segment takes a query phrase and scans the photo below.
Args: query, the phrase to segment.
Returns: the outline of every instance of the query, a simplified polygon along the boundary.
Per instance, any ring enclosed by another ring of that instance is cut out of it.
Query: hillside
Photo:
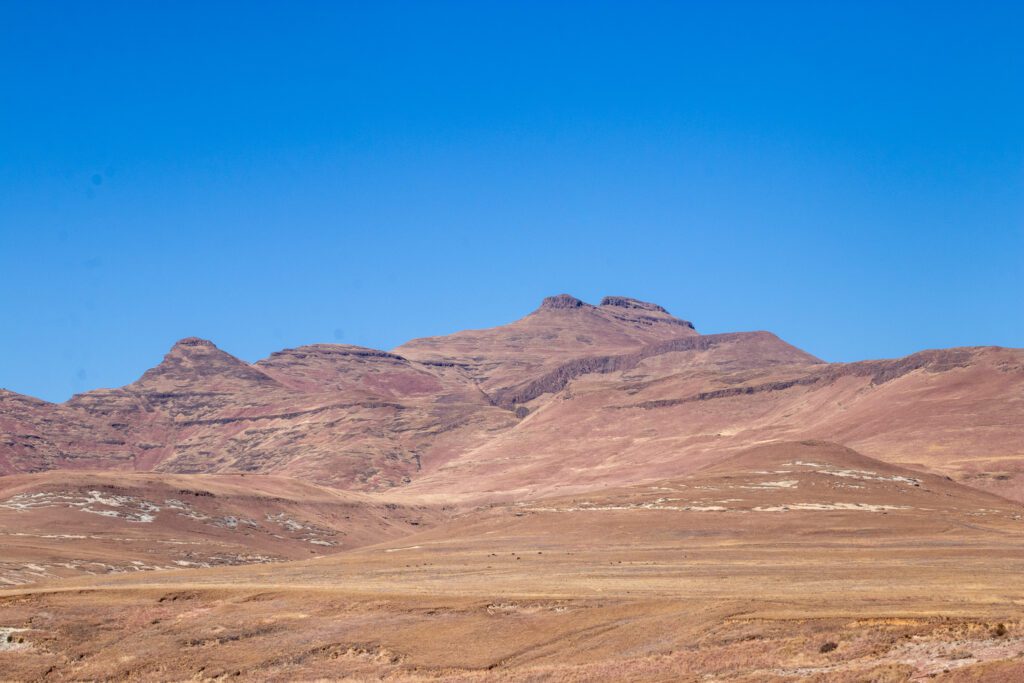
[[[46,473],[0,477],[0,584],[11,586],[71,576],[277,562],[335,553],[400,537],[438,522],[449,513],[439,508],[399,505],[275,476],[130,474],[107,472],[52,471]]]

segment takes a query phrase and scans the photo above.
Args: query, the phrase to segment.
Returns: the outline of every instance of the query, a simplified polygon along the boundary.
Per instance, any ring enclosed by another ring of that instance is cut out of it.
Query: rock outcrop
[[[661,306],[653,303],[645,302],[633,298],[618,296],[606,296],[600,301],[600,306],[605,307],[613,307],[629,309],[637,309],[658,312],[668,314],[667,310]]]
[[[568,294],[561,294],[544,298],[541,305],[541,309],[549,309],[553,310],[582,308],[590,305]]]

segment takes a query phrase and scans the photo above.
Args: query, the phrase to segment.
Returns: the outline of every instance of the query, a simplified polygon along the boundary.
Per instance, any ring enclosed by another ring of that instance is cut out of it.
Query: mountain
[[[505,326],[411,341],[390,352],[345,345],[317,344],[281,351],[251,365],[196,337],[178,341],[160,364],[126,387],[86,392],[59,406],[9,392],[0,393],[0,473],[24,473],[60,469],[283,475],[338,488],[371,491],[398,489],[422,499],[497,500],[578,491],[687,474],[754,444],[776,440],[827,439],[855,447],[879,459],[947,475],[975,486],[1024,501],[1024,350],[984,347],[924,351],[904,358],[842,364],[826,363],[764,331],[704,335],[660,306],[620,296],[608,296],[595,306],[565,294],[547,298],[535,312]]]
[[[423,469],[444,460],[465,441],[476,442],[491,430],[515,421],[511,413],[497,408],[455,368],[414,363],[390,353],[356,347],[321,344],[282,351],[254,364],[245,363],[204,340],[189,338],[176,343],[161,363],[128,386],[79,394],[64,404],[53,405],[8,392],[0,394],[0,418],[5,440],[0,448],[0,468],[7,473],[26,473],[58,469],[108,469],[181,473],[241,472],[282,474],[345,488],[380,489],[402,483]]]

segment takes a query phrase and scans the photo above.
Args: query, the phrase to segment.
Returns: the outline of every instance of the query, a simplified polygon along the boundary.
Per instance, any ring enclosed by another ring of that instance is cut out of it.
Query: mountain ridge
[[[240,472],[278,474],[352,490],[384,490],[412,485],[419,494],[450,468],[477,470],[485,454],[526,478],[508,491],[547,490],[548,464],[567,460],[554,454],[565,446],[570,453],[591,442],[590,454],[578,462],[584,482],[603,470],[624,481],[687,472],[757,438],[847,438],[879,455],[946,471],[984,487],[1024,498],[1024,453],[1005,452],[943,425],[937,427],[959,455],[922,458],[935,450],[926,437],[907,428],[922,404],[914,396],[895,396],[887,408],[877,402],[888,386],[935,384],[932,391],[993,394],[971,419],[998,433],[994,444],[1009,444],[1021,432],[1010,423],[1024,413],[1016,394],[1024,369],[1020,350],[986,347],[928,350],[895,359],[829,364],[764,331],[703,335],[659,305],[621,296],[606,296],[596,306],[566,294],[548,297],[526,317],[498,327],[413,340],[389,351],[344,344],[313,344],[277,351],[251,364],[203,339],[188,336],[173,345],[161,362],[124,387],[83,392],[58,405],[8,392],[0,393],[0,473],[76,468],[169,472]],[[842,418],[852,405],[871,407],[870,421],[880,428],[871,436]],[[793,422],[803,401],[850,394],[838,404],[826,402],[802,423]],[[613,451],[593,435],[608,432],[610,418],[623,448]],[[485,477],[470,476],[472,495],[486,497]],[[753,411],[761,416],[738,431],[728,423]],[[957,372],[974,372],[979,381],[963,386]],[[437,494],[466,488],[454,481],[440,485]],[[637,411],[673,417],[666,423],[642,417]],[[678,454],[662,450],[658,443],[678,443]],[[634,450],[636,466],[618,462]],[[530,465],[541,452],[540,470]],[[780,405],[796,401],[788,413]],[[557,415],[554,432],[546,426]]]

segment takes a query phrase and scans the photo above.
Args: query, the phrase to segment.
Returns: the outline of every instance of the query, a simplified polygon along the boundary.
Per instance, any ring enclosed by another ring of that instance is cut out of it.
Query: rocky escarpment
[[[635,309],[658,312],[668,314],[668,311],[663,307],[654,303],[644,302],[633,298],[618,296],[606,296],[600,301],[600,306],[605,307],[613,307],[629,309]]]
[[[768,340],[775,343],[781,354],[776,361],[765,355],[761,360],[767,363],[798,362],[821,362],[815,358],[786,344],[770,333],[762,332],[747,333],[730,333],[684,337],[649,345],[633,353],[586,357],[573,360],[561,365],[538,378],[492,395],[495,404],[511,409],[517,405],[531,401],[544,394],[562,391],[572,380],[588,374],[606,374],[634,369],[644,360],[670,353],[706,351],[725,344],[742,344],[750,342]]]
[[[649,325],[662,324],[676,325],[690,331],[695,329],[692,322],[674,317],[663,307],[656,304],[622,296],[605,296],[600,303],[600,309],[619,319],[630,322]]]
[[[540,308],[549,310],[572,309],[587,307],[593,308],[592,306],[568,294],[561,294],[544,298]]]
[[[381,359],[390,360],[402,365],[409,365],[409,361],[400,355],[385,351],[350,345],[328,344],[312,344],[304,346],[273,352],[268,358],[257,362],[255,366],[263,368],[284,367],[297,361],[330,357],[337,358]]]
[[[832,364],[795,378],[701,392],[687,397],[649,401],[620,407],[659,408],[690,402],[787,389],[792,387],[834,382],[843,376],[871,377],[871,385],[880,385],[919,369],[931,372],[941,372],[969,365],[976,349],[958,348],[924,351],[899,359],[867,361],[845,364]],[[781,345],[785,344],[769,333],[728,333],[681,338],[653,344],[633,353],[580,358],[563,364],[536,379],[491,395],[497,405],[510,409],[546,394],[561,391],[573,380],[588,374],[605,374],[631,370],[647,359],[670,353],[706,351],[725,344],[741,344],[756,339],[773,338]],[[821,363],[819,359],[784,345],[797,353],[786,353],[775,361],[763,359],[770,363],[798,362]]]
[[[466,381],[449,381],[436,370],[424,367],[394,353],[350,345],[314,344],[276,352],[253,365],[287,386],[304,391],[336,391],[348,393],[370,391],[383,396],[393,397],[456,393],[465,390]]]
[[[652,409],[670,407],[686,403],[718,399],[769,392],[786,390],[794,387],[831,384],[844,377],[869,377],[872,387],[885,384],[917,370],[935,373],[945,372],[957,368],[965,368],[970,365],[975,354],[985,349],[983,347],[923,351],[903,358],[887,360],[865,361],[846,364],[832,364],[804,376],[750,385],[731,387],[698,393],[687,397],[647,401],[615,407],[619,409],[628,408]]]

